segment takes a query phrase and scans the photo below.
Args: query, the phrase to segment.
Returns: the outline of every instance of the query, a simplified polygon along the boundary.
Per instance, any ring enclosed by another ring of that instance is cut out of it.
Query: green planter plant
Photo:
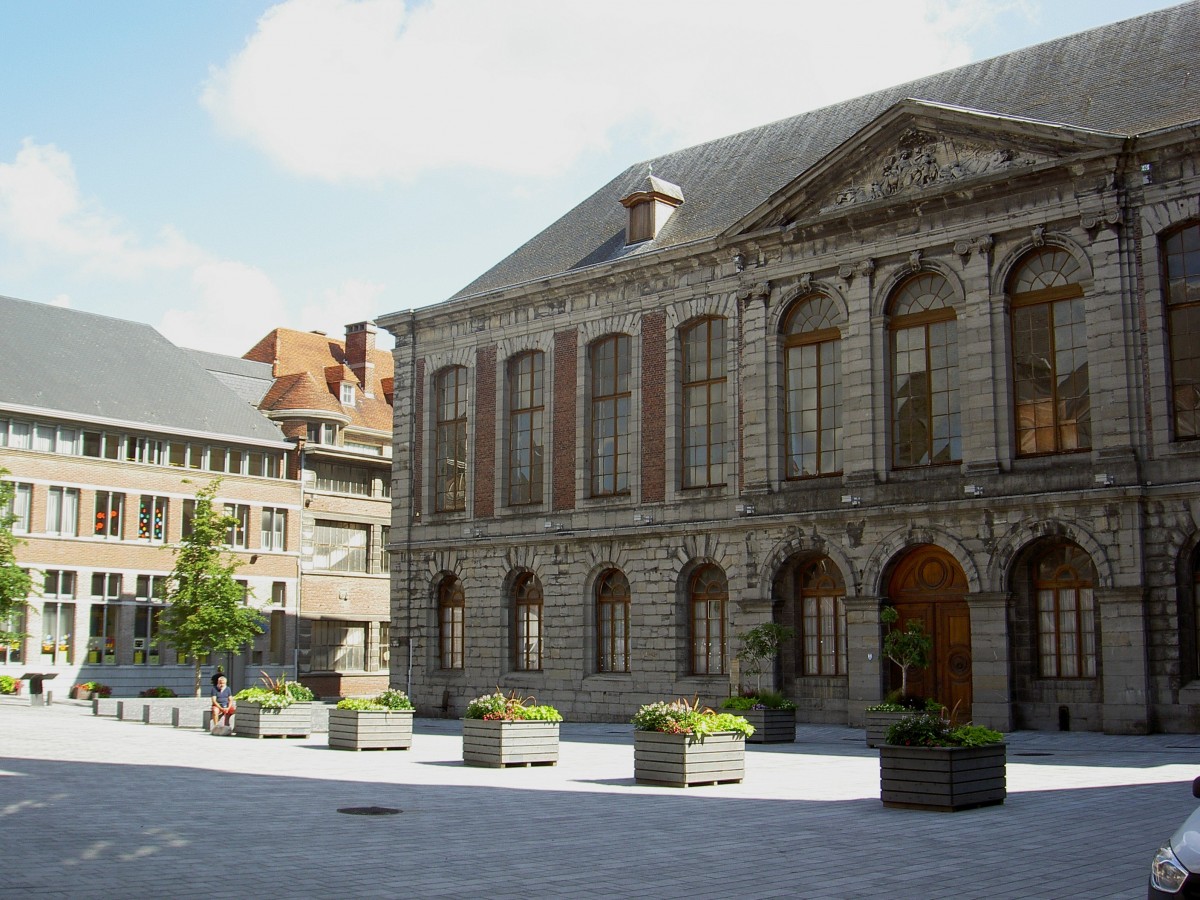
[[[1003,803],[1006,796],[1006,748],[1001,732],[973,725],[951,726],[938,715],[919,713],[903,718],[888,729],[885,743],[880,746],[881,800],[886,807],[925,809],[950,812]]]
[[[754,729],[753,734],[745,739],[751,743],[794,742],[796,733],[795,704],[780,693],[764,691],[756,694],[731,697],[722,702],[722,708],[745,718]]]
[[[519,698],[515,693],[507,697],[499,691],[472,700],[468,705],[463,722],[463,758],[466,765],[497,768],[502,767],[557,764],[559,751],[559,727],[563,716],[552,706],[534,704],[532,698]]]
[[[683,787],[702,784],[737,783],[744,779],[746,739],[754,733],[754,728],[743,716],[699,708],[697,703],[681,699],[670,703],[660,702],[642,706],[631,720],[634,727],[634,774],[636,783]]]
[[[370,699],[343,699],[330,711],[328,745],[332,748],[353,750],[376,749],[408,749],[412,746],[414,708],[408,696],[400,690],[388,690]]]
[[[263,671],[264,686],[247,688],[234,695],[233,699],[237,705],[234,717],[234,735],[251,737],[308,737],[312,730],[312,715],[311,702],[314,698],[313,692],[299,682],[288,682],[283,674],[277,681]]]

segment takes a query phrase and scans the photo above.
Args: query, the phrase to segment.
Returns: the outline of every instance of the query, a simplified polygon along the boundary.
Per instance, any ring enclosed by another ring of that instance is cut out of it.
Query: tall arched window
[[[466,477],[467,467],[466,450],[467,428],[467,370],[459,365],[445,369],[437,375],[435,386],[436,431],[435,436],[435,509],[440,512],[464,510],[466,502]]]
[[[726,670],[725,629],[728,589],[726,576],[718,566],[707,565],[698,569],[689,579],[688,598],[690,617],[691,675],[713,675],[724,674]]]
[[[796,631],[801,674],[808,676],[843,675],[847,674],[846,657],[846,617],[844,605],[845,587],[839,568],[827,557],[821,557],[801,567],[797,573]]]
[[[837,325],[838,311],[832,300],[824,295],[815,295],[796,304],[787,316],[783,327],[786,406],[786,477],[791,479],[840,473],[842,467],[841,434],[840,333]]]
[[[543,597],[541,585],[536,576],[529,572],[520,574],[513,588],[513,608],[514,614],[513,631],[514,652],[513,669],[521,671],[533,671],[542,669],[543,627]]]
[[[543,475],[544,355],[540,352],[528,352],[510,360],[508,367],[509,425],[509,457],[508,500],[510,505],[534,504],[542,502]]]
[[[1038,617],[1039,667],[1043,678],[1090,678],[1096,676],[1096,612],[1094,595],[1095,571],[1090,557],[1077,544],[1062,542],[1051,546],[1040,555],[1033,569],[1034,585]]]
[[[907,279],[893,295],[891,306],[892,356],[891,402],[892,406],[892,462],[898,468],[943,464],[961,461],[961,432],[959,398],[956,317],[952,304],[953,292],[946,279],[936,273],[924,272]]]
[[[458,579],[452,576],[446,576],[438,586],[439,646],[439,664],[442,669],[464,669],[465,651],[465,598],[461,584]]]
[[[591,496],[609,496],[629,493],[630,453],[629,447],[631,403],[630,379],[631,363],[630,338],[626,335],[611,335],[595,342],[590,349],[591,401],[590,425],[591,429]]]
[[[626,578],[619,570],[609,570],[602,574],[596,586],[597,636],[597,667],[599,672],[629,672],[629,653],[630,643],[629,634],[631,603],[630,587]]]
[[[683,372],[682,384],[683,408],[683,487],[698,487],[725,484],[724,466],[726,430],[726,323],[724,318],[706,318],[686,329],[681,336]]]
[[[1166,237],[1163,248],[1168,316],[1173,423],[1175,439],[1191,439],[1200,437],[1200,224],[1193,223]]]
[[[1091,447],[1090,405],[1085,308],[1079,263],[1062,248],[1046,247],[1027,256],[1009,280],[1011,310],[1016,441],[1017,453],[1022,456],[1086,450]]]

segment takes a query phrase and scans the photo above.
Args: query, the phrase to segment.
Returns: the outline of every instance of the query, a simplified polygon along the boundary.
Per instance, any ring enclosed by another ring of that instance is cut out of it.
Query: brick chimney
[[[346,364],[353,372],[360,382],[364,395],[368,397],[374,397],[373,390],[375,376],[374,365],[370,358],[375,349],[377,328],[372,322],[361,322],[346,326]]]

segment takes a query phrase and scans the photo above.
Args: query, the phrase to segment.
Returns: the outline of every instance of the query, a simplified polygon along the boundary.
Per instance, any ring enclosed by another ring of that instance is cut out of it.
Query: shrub
[[[519,698],[515,692],[507,697],[498,690],[496,692],[476,698],[469,703],[464,717],[470,719],[513,721],[531,720],[542,721],[562,721],[562,717],[554,707],[546,705],[535,705],[532,698]]]
[[[751,736],[755,729],[745,718],[731,713],[719,713],[709,708],[700,709],[696,701],[690,703],[684,698],[669,703],[661,701],[641,707],[631,720],[636,730],[690,735],[696,740],[702,741],[706,735],[721,732],[735,732],[745,737]]]
[[[337,709],[349,709],[363,711],[381,711],[410,710],[414,709],[413,705],[407,695],[402,691],[390,689],[372,698],[346,698],[339,701],[336,706]]]
[[[144,690],[139,693],[139,697],[154,698],[172,698],[177,696],[176,692],[169,687],[161,686],[156,686]]]
[[[278,680],[272,678],[265,672],[260,673],[265,686],[246,688],[234,695],[234,700],[258,703],[265,709],[283,709],[295,702],[304,702],[313,700],[315,696],[311,690],[298,682],[288,682],[285,675],[281,674]]]
[[[19,681],[14,677],[6,675],[0,675],[0,694],[16,694],[19,689]]]
[[[886,743],[893,745],[935,747],[977,747],[998,743],[1004,739],[1002,733],[981,726],[967,725],[952,727],[939,716],[927,713],[918,713],[904,718],[890,725],[886,734]]]
[[[726,698],[722,703],[722,708],[742,711],[754,709],[795,710],[797,705],[779,692],[766,691]]]

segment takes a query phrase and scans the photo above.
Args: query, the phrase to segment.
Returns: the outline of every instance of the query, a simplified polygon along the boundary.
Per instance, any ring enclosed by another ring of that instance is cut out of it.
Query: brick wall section
[[[491,517],[494,513],[494,498],[496,447],[496,349],[494,345],[476,349],[476,394],[473,412],[475,429],[474,452],[474,513],[476,517]]]
[[[666,428],[665,389],[665,330],[666,316],[662,311],[644,315],[642,322],[642,343],[641,378],[642,399],[641,502],[662,502],[665,498],[665,436]]]
[[[423,407],[426,362],[422,359],[416,362],[414,375],[415,383],[413,407],[412,411],[413,421],[410,426],[413,437],[411,462],[412,472],[412,493],[411,502],[413,519],[418,521],[423,511],[423,464],[424,424]]]
[[[553,469],[552,504],[553,510],[568,510],[575,508],[576,478],[575,456],[577,428],[576,416],[577,350],[578,335],[575,329],[555,333],[554,339],[554,402],[552,448]]]

